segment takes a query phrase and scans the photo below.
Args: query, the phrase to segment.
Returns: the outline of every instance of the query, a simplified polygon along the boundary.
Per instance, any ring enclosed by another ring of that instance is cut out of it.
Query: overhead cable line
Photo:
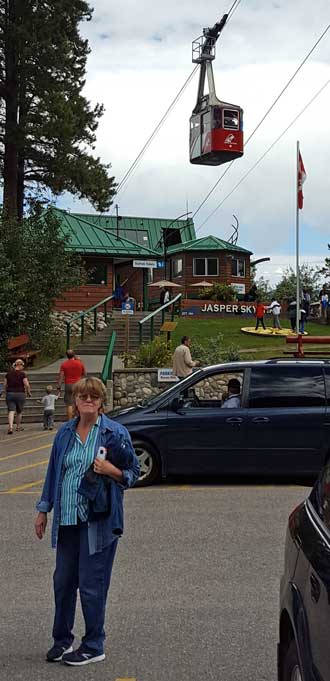
[[[214,214],[240,185],[246,178],[260,163],[265,157],[273,148],[300,117],[330,83],[330,78],[324,84],[315,94],[312,98],[302,109],[285,129],[268,148],[254,164],[241,178],[236,184],[233,188],[224,198],[197,229],[195,233],[199,232],[204,225]]]
[[[118,195],[128,181],[150,145],[181,96],[190,83],[199,68],[198,63],[194,68],[181,88],[157,125],[147,140],[139,153],[119,183],[115,194]],[[237,9],[242,0],[235,0],[228,12],[227,23]]]
[[[329,29],[330,27],[330,23],[317,40],[311,49],[305,57],[277,96],[272,104],[265,113],[261,119],[247,139],[244,146],[245,148],[262,124],[283,95],[306,62],[319,44]],[[193,220],[214,191],[235,161],[231,161],[222,174],[193,214]],[[202,223],[204,224],[210,218],[208,218]]]

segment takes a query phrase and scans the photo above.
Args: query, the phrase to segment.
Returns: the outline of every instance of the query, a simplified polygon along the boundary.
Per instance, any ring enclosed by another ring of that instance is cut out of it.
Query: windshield
[[[152,398],[148,398],[142,401],[139,401],[139,405],[144,407],[151,406],[157,403],[161,399],[165,399],[166,397],[170,397],[172,392],[176,391],[178,384],[183,385],[190,379],[194,376],[194,377],[201,373],[201,369],[197,370],[184,379],[180,381],[178,381],[168,389],[163,391]]]

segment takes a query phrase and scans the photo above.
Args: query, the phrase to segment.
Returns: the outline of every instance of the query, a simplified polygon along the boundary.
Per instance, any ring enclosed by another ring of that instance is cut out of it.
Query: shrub
[[[207,342],[207,347],[192,339],[192,355],[195,360],[199,360],[202,366],[206,366],[214,364],[223,363],[234,361],[238,361],[240,358],[240,352],[239,347],[234,344],[230,344],[227,348],[223,348],[223,334],[219,333],[217,335],[209,338]]]
[[[211,300],[229,302],[237,299],[237,292],[232,286],[227,284],[216,283],[210,288],[204,289],[199,292],[198,295],[199,298],[205,300]]]
[[[157,337],[149,343],[144,343],[140,345],[137,351],[134,355],[130,354],[125,354],[123,357],[125,367],[136,367],[145,368],[170,366],[172,359],[172,352],[171,345],[169,345],[164,337]]]

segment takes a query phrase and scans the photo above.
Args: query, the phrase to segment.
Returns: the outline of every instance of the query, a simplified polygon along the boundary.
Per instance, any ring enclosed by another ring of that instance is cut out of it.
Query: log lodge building
[[[62,299],[55,301],[55,309],[74,312],[86,309],[112,294],[118,282],[135,299],[137,308],[147,310],[150,304],[159,300],[159,290],[147,285],[164,279],[170,280],[182,287],[176,291],[183,293],[184,298],[195,298],[199,288],[193,285],[204,280],[214,283],[224,283],[232,285],[243,296],[250,288],[250,251],[214,236],[197,238],[192,219],[180,219],[176,220],[140,217],[116,216],[74,213],[54,208],[54,212],[59,220],[62,233],[68,238],[68,248],[82,256],[87,272],[87,280],[84,285],[66,292]]]

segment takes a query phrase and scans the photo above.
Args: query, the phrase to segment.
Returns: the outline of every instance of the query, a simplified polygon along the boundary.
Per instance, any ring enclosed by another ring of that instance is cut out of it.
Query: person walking
[[[262,304],[260,300],[257,300],[256,309],[256,323],[255,330],[258,330],[260,323],[265,331],[266,329],[263,318],[265,313],[265,309],[266,309],[263,303]]]
[[[55,437],[41,498],[37,505],[38,513],[35,522],[35,534],[42,540],[46,530],[48,513],[53,509],[53,520],[51,538],[53,548],[57,548],[54,580],[55,612],[53,630],[54,643],[45,657],[50,662],[62,662],[72,666],[80,666],[104,660],[104,625],[107,595],[119,537],[123,532],[123,491],[135,484],[139,475],[139,464],[128,432],[124,426],[108,418],[102,411],[106,396],[105,385],[97,378],[91,377],[82,379],[74,385],[72,394],[77,417],[62,425]],[[74,652],[72,646],[74,638],[73,631],[78,589],[85,623],[85,633],[79,646]],[[105,493],[106,505],[98,506],[96,492]],[[89,489],[90,493],[89,502],[85,495]]]
[[[60,396],[53,394],[53,388],[51,384],[46,387],[46,394],[42,397],[40,401],[44,407],[43,420],[43,424],[44,430],[52,430],[54,426],[55,406],[56,401]]]
[[[273,316],[273,328],[276,329],[281,330],[280,317],[281,310],[281,306],[275,298],[273,298],[270,306],[267,306],[267,310],[271,311]]]
[[[31,397],[31,390],[29,382],[25,372],[24,371],[24,361],[21,359],[17,359],[13,364],[12,368],[6,373],[4,380],[4,393],[6,400],[8,411],[8,435],[12,435],[15,413],[16,415],[16,430],[19,431],[24,429],[21,425],[22,417],[22,413],[27,396]]]
[[[187,336],[183,336],[181,340],[181,344],[175,349],[173,356],[173,372],[180,380],[188,376],[192,373],[194,367],[199,366],[200,362],[192,360],[190,349],[191,343],[191,338]]]
[[[66,406],[67,418],[68,420],[72,419],[73,413],[73,400],[72,393],[74,384],[78,382],[83,377],[86,375],[86,370],[84,365],[81,360],[77,357],[72,349],[68,349],[66,353],[67,360],[62,363],[60,367],[60,371],[57,384],[58,393],[60,394],[62,382],[64,381],[65,386],[64,393],[64,402]]]
[[[296,324],[297,310],[296,301],[292,300],[290,301],[287,309],[288,317],[290,319],[291,329],[291,330],[294,334],[296,331]]]

